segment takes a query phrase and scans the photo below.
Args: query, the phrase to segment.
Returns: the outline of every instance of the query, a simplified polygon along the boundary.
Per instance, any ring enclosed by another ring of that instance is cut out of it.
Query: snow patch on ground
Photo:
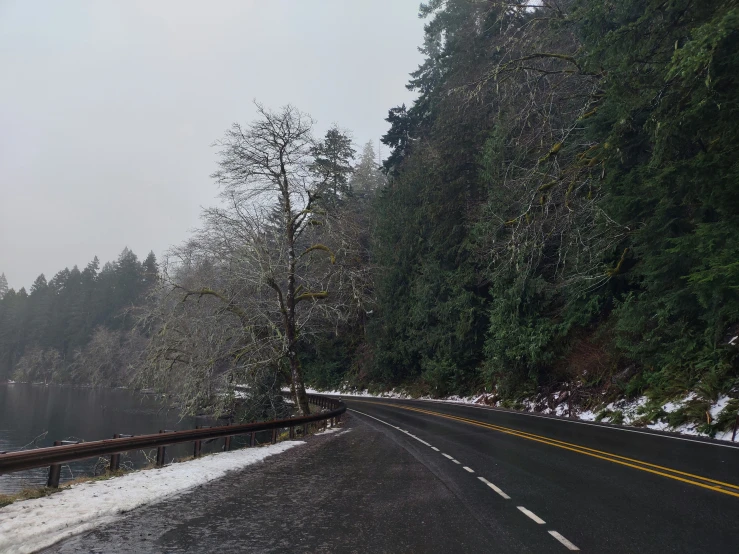
[[[393,390],[377,394],[371,393],[367,389],[361,390],[320,390],[309,388],[305,388],[308,394],[319,394],[349,397],[389,398],[395,399],[418,400],[422,400],[438,402],[472,404],[481,403],[487,395],[482,394],[466,397],[462,397],[454,395],[443,398],[434,398],[427,396],[415,397],[405,393]]]
[[[221,477],[230,471],[237,470],[262,461],[266,458],[305,443],[301,441],[284,441],[274,445],[230,451],[160,468],[135,472],[112,479],[79,484],[47,497],[16,502],[0,509],[0,552],[7,554],[24,554],[38,551],[66,538],[83,532],[99,525],[114,521],[118,515],[183,492]],[[327,432],[334,432],[339,428],[332,428]]]
[[[313,433],[315,435],[329,434],[336,433],[343,434],[350,431],[350,429],[344,429],[340,427],[334,426],[336,427],[329,427],[324,430]]]
[[[712,419],[716,419],[718,416],[724,409],[731,399],[730,397],[726,396],[720,396],[716,403],[712,405],[709,412]]]

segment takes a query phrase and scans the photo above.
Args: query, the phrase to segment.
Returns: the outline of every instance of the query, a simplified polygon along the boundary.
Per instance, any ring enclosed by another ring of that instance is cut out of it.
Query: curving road
[[[170,498],[48,549],[48,553],[115,552],[275,552],[564,553],[575,550],[596,553],[739,553],[739,448],[728,444],[609,426],[479,407],[431,402],[344,398],[349,409],[344,431],[307,438],[307,444],[174,498]]]
[[[442,478],[481,526],[495,536],[496,529],[505,528],[509,540],[535,552],[563,552],[574,550],[603,553],[666,552],[739,553],[739,446],[673,435],[480,407],[429,402],[344,398],[351,412],[368,424],[382,429]]]

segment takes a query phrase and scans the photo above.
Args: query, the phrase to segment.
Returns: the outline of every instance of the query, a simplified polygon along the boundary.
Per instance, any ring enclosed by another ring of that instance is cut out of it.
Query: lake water
[[[139,434],[157,433],[161,429],[179,430],[212,423],[202,418],[180,418],[176,410],[168,409],[159,398],[126,390],[17,384],[0,384],[0,452],[51,446],[55,440],[81,440],[88,441],[112,438],[114,433]],[[0,493],[14,492],[23,488],[45,485],[49,468],[0,475]],[[65,465],[62,469],[62,482],[85,475],[93,475],[98,459],[92,459]],[[193,444],[167,446],[167,460],[192,455]],[[122,465],[129,467],[141,467],[149,463],[143,452],[131,452],[128,457],[122,457]],[[220,450],[223,440],[202,445],[205,452]]]

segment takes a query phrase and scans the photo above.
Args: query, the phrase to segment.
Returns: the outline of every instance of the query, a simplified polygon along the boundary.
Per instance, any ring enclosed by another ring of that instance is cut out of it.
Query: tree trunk
[[[302,375],[302,368],[297,353],[293,351],[289,354],[293,386],[295,392],[296,404],[301,415],[308,415],[310,411],[309,405]]]
[[[290,391],[291,398],[294,404],[296,405],[298,404],[296,391],[295,386],[295,382],[292,376],[292,372],[290,370],[290,373],[285,376],[289,379]]]
[[[295,221],[293,217],[290,201],[289,189],[283,163],[281,169],[284,185],[283,194],[289,265],[287,279],[287,291],[285,321],[285,332],[288,350],[287,354],[289,359],[293,386],[300,415],[308,415],[310,411],[300,364],[297,353],[297,344],[295,316],[295,268],[296,264],[295,249]]]

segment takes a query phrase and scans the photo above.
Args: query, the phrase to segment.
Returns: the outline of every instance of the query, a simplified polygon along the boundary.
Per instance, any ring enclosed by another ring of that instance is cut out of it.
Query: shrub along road
[[[565,552],[577,549],[588,552],[735,552],[739,539],[739,448],[726,444],[475,407],[427,402],[345,399],[350,411],[345,432],[309,438],[307,445],[179,496],[122,517],[120,521],[53,547],[49,552],[244,552]]]

